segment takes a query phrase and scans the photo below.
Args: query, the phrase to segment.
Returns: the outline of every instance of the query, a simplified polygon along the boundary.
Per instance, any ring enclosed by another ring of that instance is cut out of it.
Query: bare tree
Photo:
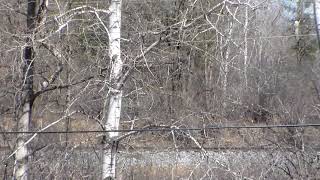
[[[123,63],[121,59],[121,50],[120,46],[121,34],[121,8],[122,0],[111,0],[111,3],[109,9],[110,12],[108,29],[109,31],[109,55],[111,62],[111,69],[109,83],[110,81],[110,87],[106,95],[107,98],[109,95],[109,102],[105,104],[105,111],[104,115],[106,120],[105,121],[105,128],[108,130],[118,130],[120,121],[121,110],[122,92],[121,86],[118,81],[121,77],[122,73]],[[105,143],[103,154],[102,175],[102,179],[115,179],[116,163],[116,158],[118,142],[114,139],[120,134],[117,132],[110,132],[106,139],[111,139],[111,144]]]
[[[27,33],[29,37],[27,37],[26,46],[24,49],[23,70],[23,83],[21,87],[21,91],[22,93],[20,101],[22,112],[21,116],[18,119],[18,131],[29,131],[29,126],[31,122],[32,111],[33,99],[33,87],[34,65],[34,60],[33,39],[32,41],[34,31],[36,27],[36,12],[37,2],[33,0],[28,0],[27,9]],[[27,180],[28,178],[29,169],[28,165],[29,151],[27,145],[25,144],[26,140],[26,134],[19,134],[17,140],[16,146],[17,150],[15,157],[16,157],[15,174],[15,179],[22,180]]]
[[[180,149],[197,148],[203,153],[210,155],[211,164],[204,161],[199,164],[185,164],[185,169],[179,169],[181,165],[177,160],[176,171],[184,170],[184,175],[177,175],[171,166],[159,172],[164,179],[168,176],[214,178],[226,177],[231,178],[272,178],[284,173],[291,178],[304,177],[311,166],[304,169],[304,161],[311,162],[305,158],[310,140],[305,132],[306,151],[294,156],[287,154],[285,147],[292,147],[295,151],[300,152],[295,143],[289,143],[290,136],[299,139],[303,131],[289,130],[251,130],[243,129],[223,130],[183,131],[184,127],[197,128],[226,123],[234,125],[270,123],[287,123],[293,119],[303,119],[310,111],[318,108],[318,99],[314,99],[314,89],[301,70],[306,67],[304,63],[297,65],[296,57],[297,51],[292,50],[298,39],[305,40],[310,36],[304,29],[306,24],[302,19],[298,28],[293,27],[294,21],[286,19],[282,5],[277,2],[206,0],[115,0],[109,1],[61,0],[51,1],[49,13],[46,19],[46,7],[36,3],[35,23],[33,29],[27,34],[19,30],[19,22],[22,18],[16,13],[27,6],[16,6],[4,0],[0,0],[0,20],[4,25],[0,30],[1,41],[0,50],[0,111],[1,117],[0,128],[5,130],[14,129],[6,124],[14,112],[15,94],[21,94],[21,100],[16,109],[21,112],[27,101],[27,92],[33,94],[26,115],[34,126],[22,130],[21,122],[23,114],[18,114],[20,131],[43,131],[114,130],[142,128],[172,128],[172,132],[155,132],[106,133],[34,134],[31,139],[26,139],[26,134],[19,135],[16,148],[9,153],[17,155],[16,173],[20,172],[18,165],[25,165],[23,169],[30,179],[65,178],[79,179],[83,177],[108,179],[137,177],[147,171],[143,159],[151,156],[144,156],[144,147],[160,152],[151,158],[159,159],[164,149],[169,151],[169,158],[181,156]],[[253,150],[260,145],[280,149],[280,153],[270,157],[265,153],[258,152],[252,156]],[[228,148],[236,146],[240,150],[231,154],[218,152],[213,156],[210,148]],[[13,61],[10,53],[19,54],[22,48],[24,52],[24,71],[19,71],[21,61]],[[127,166],[122,162],[135,157],[135,153],[142,154],[141,167],[131,164]],[[6,171],[5,176],[12,173],[13,161],[5,155],[7,159],[5,167],[0,167]],[[314,61],[312,80],[316,81],[318,64]],[[14,143],[16,139],[7,134],[0,142],[8,141]],[[234,163],[229,160],[242,153],[244,158]],[[306,40],[299,48],[303,51],[310,42]],[[26,57],[27,47],[32,51],[32,57]],[[25,158],[29,162],[20,160],[18,155],[32,158]],[[103,137],[103,150],[101,154],[101,142],[98,137]],[[22,91],[27,89],[27,83],[33,86],[30,91]],[[241,152],[242,147],[246,147],[249,152]],[[21,80],[24,88],[16,86]],[[302,13],[302,7],[299,14],[294,11],[292,17]],[[307,56],[300,56],[300,59],[308,60]],[[251,168],[254,162],[260,167]],[[254,159],[248,160],[247,153]],[[310,131],[309,136],[316,134]],[[268,163],[258,163],[267,160]]]

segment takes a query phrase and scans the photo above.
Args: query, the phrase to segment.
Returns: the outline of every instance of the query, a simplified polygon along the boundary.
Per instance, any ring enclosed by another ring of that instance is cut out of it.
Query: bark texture
[[[27,44],[24,50],[23,79],[22,89],[21,102],[22,113],[18,120],[18,131],[29,131],[29,125],[31,121],[32,110],[33,96],[33,83],[34,65],[33,60],[34,56],[34,52],[33,48],[32,41],[33,32],[35,28],[36,10],[37,3],[33,0],[28,0],[27,13],[27,33],[30,35],[27,39]],[[28,171],[29,167],[28,166],[29,150],[27,145],[25,144],[26,140],[26,134],[19,134],[17,138],[16,146],[17,150],[15,157],[16,160],[15,165],[15,170],[14,175],[15,179],[20,180],[28,180]]]
[[[105,116],[106,120],[105,128],[108,130],[119,130],[119,125],[121,110],[122,91],[118,85],[118,81],[122,73],[122,69],[123,63],[121,59],[120,37],[121,27],[121,0],[111,0],[110,8],[109,25],[108,29],[109,31],[109,56],[112,62],[112,67],[110,77],[111,86],[106,96],[110,96],[108,106],[104,108],[106,109]],[[103,158],[102,171],[102,179],[115,179],[116,173],[116,162],[117,144],[116,140],[115,140],[119,133],[117,132],[110,132],[107,136],[107,141],[112,143],[104,142]]]

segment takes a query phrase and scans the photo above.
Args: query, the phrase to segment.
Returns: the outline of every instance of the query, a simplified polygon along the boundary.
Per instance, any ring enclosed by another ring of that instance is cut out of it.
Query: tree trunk
[[[117,86],[117,82],[120,77],[122,73],[122,69],[123,63],[121,59],[120,37],[121,29],[121,8],[122,0],[111,0],[110,8],[109,9],[111,13],[109,17],[109,28],[108,26],[109,34],[109,56],[112,62],[112,67],[110,77],[111,86],[108,93],[110,96],[109,102],[107,107],[105,107],[105,113],[104,117],[106,118],[105,125],[106,130],[118,130],[121,111],[122,90]],[[116,162],[117,144],[118,144],[115,140],[119,133],[117,132],[109,132],[107,136],[106,141],[104,141],[103,153],[102,174],[102,179],[115,179],[116,169]]]
[[[32,110],[33,96],[33,71],[34,67],[33,63],[34,53],[31,37],[35,28],[36,5],[36,1],[32,0],[28,0],[27,15],[27,30],[30,35],[27,40],[27,45],[24,50],[23,80],[21,101],[22,113],[18,121],[18,131],[29,131],[29,125],[31,121]],[[17,138],[16,146],[17,150],[15,157],[16,162],[15,163],[15,167],[14,176],[16,180],[27,180],[29,172],[28,171],[29,167],[28,166],[28,148],[25,144],[26,140],[26,134],[19,134]]]
[[[229,43],[233,33],[233,23],[231,20],[229,23],[229,30],[228,35],[224,43],[224,37],[221,37],[221,44],[222,44],[220,48],[221,53],[221,58],[222,60],[220,68],[220,72],[222,75],[222,112],[223,116],[225,116],[227,112],[228,105],[227,105],[228,85],[228,77],[230,69],[229,68],[231,62],[230,61],[230,45]]]
[[[316,27],[317,36],[319,49],[320,49],[320,33],[319,35],[320,29],[320,0],[315,0],[314,5],[314,16]]]
[[[317,36],[318,46],[318,51],[320,51],[320,0],[315,0],[314,3],[314,16],[316,27]],[[320,100],[320,82],[318,78],[317,73],[313,72],[312,77],[315,77],[311,79],[313,80],[312,81],[316,91],[319,102]],[[312,66],[311,69],[312,71]]]
[[[244,32],[244,87],[245,91],[244,92],[246,91],[248,84],[247,72],[248,66],[248,29],[249,19],[248,12],[248,8],[246,5],[245,10],[245,15]]]

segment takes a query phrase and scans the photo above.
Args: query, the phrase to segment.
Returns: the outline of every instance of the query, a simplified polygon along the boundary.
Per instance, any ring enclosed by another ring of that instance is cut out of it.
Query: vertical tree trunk
[[[319,48],[320,50],[320,33],[319,35],[320,29],[320,0],[315,0],[314,3],[314,16],[316,27],[317,36]]]
[[[104,117],[107,118],[105,122],[105,126],[107,130],[118,130],[121,111],[122,90],[117,85],[117,81],[121,75],[123,63],[121,59],[120,37],[121,33],[121,8],[122,0],[111,0],[110,8],[109,9],[111,13],[109,17],[109,55],[112,62],[112,68],[110,76],[110,81],[112,85],[109,90],[110,96],[109,103],[107,107],[105,107],[105,113]],[[109,139],[113,142],[111,143],[104,142],[103,152],[102,175],[102,179],[115,179],[116,167],[117,142],[112,140],[118,136],[119,132],[111,132],[107,134],[107,139]]]
[[[229,43],[233,33],[233,23],[231,20],[229,23],[228,37],[225,39],[225,43],[224,41],[223,43],[224,37],[220,37],[222,38],[221,41],[222,46],[220,47],[221,55],[222,62],[220,67],[220,71],[222,75],[222,113],[225,117],[226,113],[227,107],[227,97],[228,91],[227,93],[228,83],[229,67],[230,63],[231,63],[229,58],[230,54],[230,50]]]
[[[66,95],[65,104],[66,102],[65,109],[66,112],[64,113],[68,114],[67,110],[68,110],[69,103],[71,102],[71,91],[70,87],[67,87],[66,91]],[[65,131],[68,132],[70,130],[71,126],[71,120],[70,116],[68,116],[66,117],[65,126]],[[71,72],[69,67],[67,67],[66,70],[66,80],[68,84],[71,84],[71,80],[70,75]],[[69,142],[69,135],[67,132],[65,135],[65,146],[67,149]],[[69,62],[70,58],[70,54],[68,53],[66,61]],[[70,42],[69,39],[68,42]],[[68,48],[70,48],[69,46]]]
[[[228,63],[229,57],[229,49],[228,47],[225,53],[225,59],[224,59],[221,67],[220,68],[220,73],[221,71],[223,75],[222,78],[222,92],[223,90],[222,99],[222,113],[225,117],[226,113],[227,107],[227,92],[228,82],[229,66],[229,61]]]
[[[299,62],[300,63],[302,59],[304,54],[304,49],[303,51],[304,45],[302,43],[302,37],[300,36],[302,33],[302,29],[301,23],[303,23],[303,13],[302,15],[303,8],[302,10],[303,5],[302,0],[297,0],[296,3],[297,8],[296,11],[296,15],[294,25],[295,30],[295,34],[297,50],[296,49],[297,57],[297,62]]]
[[[27,45],[24,50],[23,78],[22,91],[21,101],[22,113],[18,121],[18,131],[29,131],[29,125],[31,121],[32,110],[33,96],[33,71],[34,67],[33,63],[34,53],[31,37],[35,28],[36,5],[37,5],[35,0],[28,0],[27,13],[27,33],[30,35],[27,40]],[[25,144],[26,140],[26,134],[19,134],[17,138],[16,146],[17,150],[15,157],[16,160],[14,176],[16,180],[27,180],[29,172],[28,171],[29,167],[28,166],[28,148]]]
[[[247,71],[248,63],[248,27],[249,19],[248,12],[248,8],[246,5],[245,10],[245,16],[244,33],[244,76],[245,86],[244,88],[246,89],[248,85]]]
[[[318,51],[320,51],[320,0],[315,0],[314,3],[314,13],[315,25],[317,34],[318,48],[319,48]],[[317,73],[313,73],[312,78],[313,76],[312,81],[314,86],[317,93],[318,100],[320,101],[320,80],[318,78]],[[312,67],[311,68],[312,70]]]

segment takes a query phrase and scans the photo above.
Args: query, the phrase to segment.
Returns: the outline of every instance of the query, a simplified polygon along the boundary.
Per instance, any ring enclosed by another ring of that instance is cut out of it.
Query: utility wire
[[[214,130],[231,129],[260,129],[281,128],[297,128],[316,127],[320,127],[320,124],[289,124],[285,125],[270,125],[248,126],[209,126],[201,128],[164,128],[164,127],[140,129],[131,129],[109,130],[86,130],[64,131],[0,131],[0,134],[36,134],[34,133],[41,134],[79,134],[100,133],[121,132],[156,132],[177,131],[198,131],[214,129]]]

